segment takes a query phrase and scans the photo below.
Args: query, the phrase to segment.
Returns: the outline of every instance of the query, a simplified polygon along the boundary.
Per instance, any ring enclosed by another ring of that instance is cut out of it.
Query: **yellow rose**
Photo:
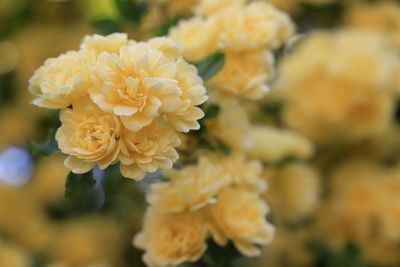
[[[179,22],[177,26],[173,27],[170,31],[169,36],[174,40],[178,42],[182,45],[183,49],[183,54],[184,58],[190,61],[199,61],[210,54],[216,51],[218,47],[219,39],[219,31],[217,23],[214,18],[208,18],[204,19],[199,17],[194,17],[188,20],[183,20]]]
[[[52,109],[58,109],[67,107],[73,103],[76,100],[87,94],[88,90],[91,85],[90,80],[90,72],[89,67],[95,60],[95,54],[91,51],[71,51],[54,58],[47,59],[42,67],[35,71],[29,82],[29,91],[36,96],[32,103],[40,107]]]
[[[266,83],[269,78],[273,75],[273,55],[269,52],[265,50],[249,50],[251,51],[239,52],[227,52],[225,55],[225,63],[223,68],[207,83],[212,87],[230,92],[237,95],[246,97],[255,100],[262,98],[269,90],[269,88]]]
[[[89,98],[84,98],[74,104],[72,109],[66,109],[61,111],[60,118],[62,124],[56,133],[56,138],[59,147],[62,152],[69,155],[64,164],[74,173],[83,173],[87,172],[97,164],[103,170],[116,161],[120,148],[120,136],[121,124],[118,118],[112,114],[106,113],[91,102]]]
[[[206,245],[205,240],[207,236],[207,229],[200,213],[196,212],[170,214],[160,213],[155,209],[151,208],[147,210],[144,221],[144,230],[138,233],[134,239],[134,245],[139,248],[146,250],[143,259],[147,265],[160,267],[165,266],[174,266],[182,263],[186,261],[193,262],[199,259],[206,249]]]
[[[270,243],[274,237],[275,229],[271,224],[266,221],[266,216],[269,211],[267,204],[256,194],[242,188],[228,187],[219,194],[217,203],[210,207],[211,219],[208,226],[214,239],[218,244],[223,245],[227,243],[228,239],[232,240],[236,248],[243,254],[247,256],[256,256],[260,254],[260,250],[256,245],[264,245]]]
[[[248,149],[248,154],[253,157],[260,159],[267,162],[278,162],[289,157],[294,157],[300,159],[306,159],[312,156],[314,149],[313,144],[308,140],[295,132],[266,126],[260,126],[254,126],[250,128],[250,134],[251,144]]]
[[[275,49],[287,41],[294,31],[294,27],[288,15],[280,11],[273,6],[267,3],[254,1],[249,4],[244,8],[235,6],[225,9],[221,12],[215,15],[218,24],[221,28],[220,39],[220,48],[230,50],[258,49],[263,48]]]
[[[326,33],[317,33],[305,39],[294,51],[284,58],[280,65],[280,75],[276,85],[285,95],[286,101],[283,116],[285,123],[314,141],[319,143],[336,142],[353,142],[378,136],[388,129],[391,124],[394,105],[394,94],[396,74],[398,67],[398,58],[380,36],[356,31],[343,31],[330,34]]]
[[[93,68],[94,78],[94,85],[89,92],[91,98],[102,110],[120,116],[121,121],[124,126],[131,131],[138,131],[142,128],[152,123],[154,119],[163,114],[171,114],[193,123],[189,124],[185,124],[189,127],[184,129],[177,127],[183,130],[198,129],[199,125],[195,121],[204,115],[200,110],[194,115],[180,112],[185,107],[194,105],[191,99],[185,101],[182,97],[184,91],[189,89],[181,85],[177,79],[177,61],[173,58],[166,56],[162,51],[152,48],[147,43],[137,43],[127,46],[121,47],[119,54],[112,54],[104,52],[99,55],[97,63]],[[206,94],[200,79],[198,85],[195,89],[200,90],[201,94]]]
[[[83,40],[80,47],[83,50],[90,50],[94,51],[98,54],[103,52],[114,53],[118,54],[121,47],[128,44],[127,34],[123,33],[115,33],[105,36],[96,34],[94,35],[86,36]]]
[[[210,161],[210,159],[206,157],[200,157],[198,165],[190,165],[180,170],[173,170],[166,173],[166,176],[171,179],[170,181],[158,184],[153,184],[150,191],[146,196],[147,201],[154,208],[162,212],[186,212],[198,210],[206,205],[215,203],[217,194],[223,186],[226,186],[231,180],[228,174],[224,170],[224,169]]]
[[[288,219],[294,221],[313,214],[316,209],[320,199],[321,186],[320,181],[321,178],[316,170],[309,165],[296,163],[291,163],[279,168],[271,168],[267,169],[266,174],[269,186],[268,191],[264,194],[265,198],[275,212],[273,217],[276,219]]]
[[[137,132],[132,132],[126,129],[122,129],[121,138],[121,151],[119,157],[121,163],[120,168],[122,175],[129,178],[138,179],[142,179],[146,172],[155,172],[158,168],[165,169],[171,169],[174,162],[178,159],[178,154],[174,148],[180,144],[180,140],[174,131],[169,128],[160,126],[158,123],[154,122],[152,124],[143,128]]]

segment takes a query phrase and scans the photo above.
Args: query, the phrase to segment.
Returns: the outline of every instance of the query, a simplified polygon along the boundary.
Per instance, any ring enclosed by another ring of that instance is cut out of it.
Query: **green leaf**
[[[196,64],[198,69],[199,75],[204,79],[202,80],[206,81],[210,79],[215,75],[223,68],[225,60],[225,55],[222,53],[215,53],[207,57],[202,61],[200,63]]]
[[[149,4],[145,1],[141,2],[137,2],[133,0],[116,0],[115,2],[119,12],[124,18],[135,23],[135,24],[139,24],[144,16],[147,12],[149,8]]]
[[[225,144],[221,139],[217,139],[216,149],[222,154],[226,156],[229,156],[231,154],[231,150],[230,147]]]
[[[220,109],[219,105],[215,104],[210,104],[210,106],[209,104],[205,110],[204,109],[205,115],[203,119],[212,119],[217,117],[220,111]]]
[[[110,18],[104,18],[100,19],[96,19],[91,22],[92,26],[102,33],[103,34],[110,34],[116,32],[120,32],[122,31],[122,27],[120,23],[120,22]]]
[[[49,156],[55,152],[59,151],[58,145],[56,140],[55,139],[56,128],[51,128],[49,132],[48,136],[45,142],[40,144],[33,141],[29,142],[29,148],[31,152],[31,154],[35,156],[36,155],[41,154],[39,155]]]
[[[74,174],[72,171],[68,174],[65,186],[65,197],[68,198],[75,198],[83,195],[89,192],[93,187],[96,183],[96,181],[93,177],[93,171],[92,171],[82,174]]]

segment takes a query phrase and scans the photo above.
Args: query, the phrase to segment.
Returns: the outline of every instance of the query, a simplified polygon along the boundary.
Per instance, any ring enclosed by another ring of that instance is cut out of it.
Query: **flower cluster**
[[[230,239],[241,253],[247,256],[259,255],[260,251],[258,246],[267,244],[272,240],[275,231],[273,226],[265,220],[270,209],[260,195],[267,187],[261,177],[262,167],[259,161],[248,161],[240,154],[234,154],[228,157],[217,154],[207,154],[201,156],[197,164],[188,166],[180,170],[167,171],[168,182],[153,184],[146,198],[150,205],[147,211],[144,221],[144,229],[138,233],[134,240],[136,246],[145,250],[144,261],[151,266],[165,266],[176,265],[186,261],[197,261],[206,249],[206,240],[210,235],[218,245],[225,245]]]
[[[260,99],[269,90],[265,82],[273,75],[273,56],[271,51],[284,44],[293,33],[294,29],[288,16],[271,5],[260,1],[255,1],[247,4],[244,0],[226,0],[222,1],[210,0],[202,0],[196,8],[196,16],[188,20],[184,20],[170,31],[170,37],[180,42],[184,49],[183,56],[190,61],[198,61],[215,52],[223,52],[225,56],[225,64],[222,70],[208,82],[208,86],[251,99]]]
[[[49,59],[35,73],[31,79],[29,89],[36,97],[32,103],[44,108],[61,109],[60,118],[62,124],[55,135],[61,152],[69,155],[64,164],[75,173],[85,173],[97,165],[102,169],[119,161],[121,172],[126,178],[141,179],[146,172],[155,172],[158,168],[169,169],[178,157],[175,147],[181,143],[176,132],[187,132],[200,127],[197,120],[204,116],[203,112],[198,106],[207,100],[206,91],[195,67],[183,60],[180,47],[168,38],[154,38],[146,42],[137,42],[127,39],[127,34],[112,34],[104,37],[99,35],[87,36],[83,41],[79,51],[71,51],[57,57]]]
[[[276,87],[282,90],[286,103],[283,117],[286,124],[317,143],[340,142],[350,142],[375,137],[387,130],[391,123],[394,106],[394,95],[398,86],[397,76],[400,62],[395,53],[380,35],[350,30],[345,30],[333,33],[316,33],[302,41],[294,52],[285,57],[280,65],[280,77],[277,82]],[[307,102],[312,102],[312,105],[306,105]]]

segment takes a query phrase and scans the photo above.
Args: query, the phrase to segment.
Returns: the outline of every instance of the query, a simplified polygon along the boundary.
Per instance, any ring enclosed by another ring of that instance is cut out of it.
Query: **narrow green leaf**
[[[116,0],[115,2],[119,12],[124,18],[135,23],[135,24],[139,24],[147,12],[149,8],[149,3],[148,5],[147,1],[141,2],[137,2],[133,0]]]
[[[215,53],[207,57],[202,61],[200,63],[196,64],[198,69],[199,75],[204,79],[202,80],[206,81],[210,79],[215,75],[223,68],[225,60],[225,55],[222,53]]]
[[[220,111],[220,107],[216,104],[211,104],[204,110],[205,114],[204,119],[212,119],[217,117]]]
[[[65,197],[68,198],[75,198],[83,195],[89,192],[93,187],[96,183],[95,179],[93,177],[93,171],[92,171],[82,174],[73,174],[75,173],[71,172],[68,174],[65,186]]]
[[[231,154],[231,150],[230,147],[225,144],[222,140],[218,139],[217,140],[216,149],[222,154],[226,156],[230,155]]]
[[[55,139],[56,128],[51,128],[49,132],[48,136],[45,142],[40,144],[33,141],[29,141],[29,148],[31,152],[32,155],[36,155],[41,154],[39,155],[49,156],[55,152],[59,151],[58,145],[56,140]]]

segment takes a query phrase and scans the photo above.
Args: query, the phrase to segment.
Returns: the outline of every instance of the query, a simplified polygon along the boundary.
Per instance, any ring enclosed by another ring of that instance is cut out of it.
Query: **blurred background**
[[[253,122],[269,125],[269,130],[253,131],[252,135],[263,143],[266,151],[253,151],[252,156],[262,159],[266,165],[265,177],[270,185],[265,197],[271,205],[272,221],[278,228],[276,240],[266,248],[261,258],[248,260],[240,259],[231,264],[239,266],[400,266],[400,143],[398,127],[400,119],[399,99],[400,87],[400,1],[326,0],[269,0],[273,4],[289,13],[296,25],[298,33],[291,44],[277,53],[277,75],[270,83],[274,90],[259,104],[246,103],[246,111]],[[33,73],[46,59],[77,48],[85,35],[97,33],[127,32],[131,39],[142,40],[167,34],[169,28],[185,17],[190,17],[197,0],[0,0],[0,267],[32,266],[61,267],[143,266],[140,259],[142,253],[132,246],[132,237],[141,227],[142,216],[146,206],[143,194],[151,178],[139,183],[122,177],[114,166],[106,172],[95,171],[96,185],[90,193],[82,197],[71,199],[64,198],[64,184],[68,171],[63,165],[64,156],[57,152],[46,157],[30,152],[31,142],[46,143],[50,131],[59,125],[58,113],[36,107],[30,104],[32,97],[27,89],[29,79]],[[335,79],[320,78],[319,69],[327,66],[338,71]],[[377,75],[382,70],[386,73]]]

